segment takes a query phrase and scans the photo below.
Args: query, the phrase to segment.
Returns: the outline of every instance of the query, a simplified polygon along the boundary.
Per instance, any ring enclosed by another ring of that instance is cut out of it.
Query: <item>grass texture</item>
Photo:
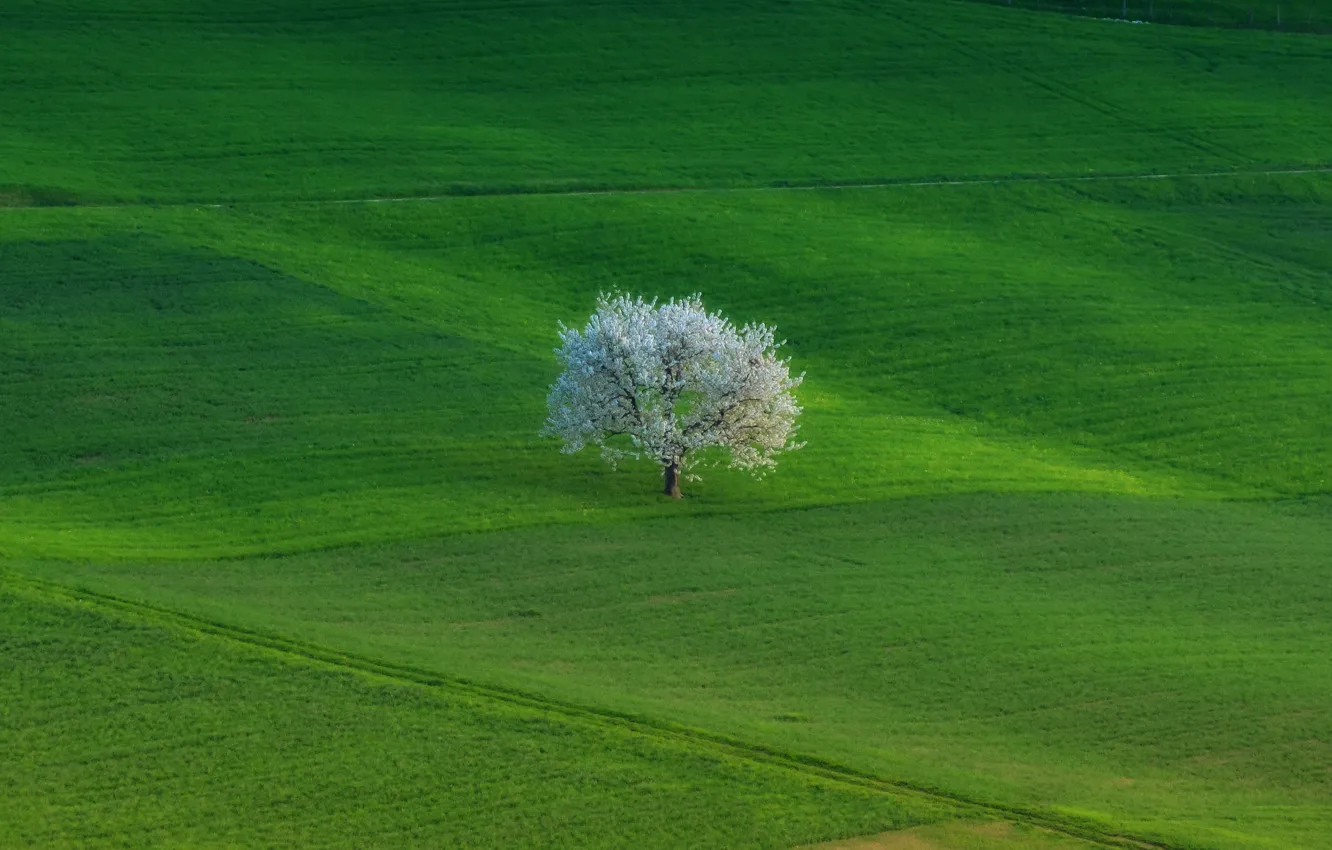
[[[5,221],[2,347],[10,397],[1,452],[9,478],[0,553],[70,557],[166,557],[252,554],[526,524],[665,515],[649,467],[610,471],[592,457],[567,459],[536,438],[551,378],[554,320],[577,321],[601,288],[676,295],[707,281],[710,303],[738,318],[776,322],[807,378],[805,434],[813,445],[760,487],[741,475],[713,472],[684,511],[750,511],[928,493],[1044,490],[1283,499],[1326,496],[1332,443],[1325,411],[1332,361],[1326,336],[1329,178],[1293,178],[1152,184],[1151,191],[1085,186],[950,187],[729,196],[456,199],[422,204],[205,210],[31,210]]]
[[[1316,37],[1144,28],[971,5],[769,0],[479,4],[450,0],[311,6],[308,2],[239,0],[218,4],[133,0],[11,0],[0,13],[0,88],[6,92],[5,120],[0,127],[1,192],[16,202],[274,200],[617,186],[740,185],[890,180],[938,176],[1222,170],[1274,164],[1327,163],[1332,127],[1332,44]]]
[[[476,847],[787,847],[813,837],[927,823],[942,816],[942,808],[744,762],[619,730],[589,726],[544,712],[291,659],[17,588],[0,589],[0,646],[17,673],[0,682],[6,721],[0,737],[9,756],[0,765],[6,846],[265,847],[461,846]]]
[[[1332,670],[1327,567],[1332,541],[1326,520],[1260,506],[1107,496],[1008,494],[930,497],[772,514],[521,530],[280,559],[133,566],[45,566],[50,578],[343,650],[645,716],[668,718],[790,752],[814,752],[871,773],[962,793],[967,799],[1041,809],[1188,846],[1261,847],[1260,836],[1288,846],[1320,847],[1332,824],[1332,723],[1323,707]]]
[[[371,659],[530,694],[525,705],[313,662],[11,581],[4,593],[4,749],[0,835],[39,846],[449,844],[783,846],[885,832],[977,810],[877,792],[702,746],[707,734],[989,807],[986,818],[1075,825],[1104,845],[1123,833],[1173,848],[1327,848],[1332,822],[1328,712],[1332,483],[1332,204],[1332,44],[1313,36],[1128,26],[963,3],[398,3],[11,3],[0,13],[0,568]],[[538,439],[557,321],[580,322],[601,290],[668,296],[698,291],[734,319],[776,323],[805,381],[804,449],[764,481],[710,469],[683,504],[663,504],[653,467],[609,469]],[[700,733],[674,742],[542,708],[545,699]],[[951,823],[900,840],[1049,844],[1027,826],[988,836]]]

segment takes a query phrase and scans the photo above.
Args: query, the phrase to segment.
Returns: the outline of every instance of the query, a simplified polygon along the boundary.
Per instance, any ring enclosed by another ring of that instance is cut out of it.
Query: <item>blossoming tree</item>
[[[789,374],[788,359],[778,358],[773,328],[753,323],[738,329],[718,313],[707,313],[699,295],[663,303],[626,295],[602,296],[583,330],[561,326],[558,355],[565,368],[552,387],[548,399],[549,416],[543,433],[561,438],[565,454],[596,444],[611,465],[623,457],[646,457],[662,465],[665,495],[681,498],[680,482],[700,460],[699,450],[719,447],[731,466],[761,473],[775,465],[774,455],[803,446],[794,440],[800,409],[791,391],[804,379]]]

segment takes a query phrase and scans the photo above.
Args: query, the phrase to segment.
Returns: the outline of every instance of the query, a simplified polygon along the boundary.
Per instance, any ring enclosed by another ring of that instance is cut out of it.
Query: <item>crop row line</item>
[[[304,201],[291,202],[302,204],[343,204],[402,203],[416,201],[434,201],[467,196],[520,196],[525,195],[596,196],[672,194],[737,194],[742,193],[859,190],[948,186],[1134,181],[1174,179],[1315,174],[1332,174],[1332,165],[1303,168],[1166,173],[1144,173],[1121,175],[1018,175],[1004,176],[832,183],[788,183],[758,186],[684,187],[536,190],[470,191],[431,195]],[[210,204],[211,209],[244,204]]]
[[[1171,846],[1159,841],[1109,830],[1094,822],[1047,811],[972,799],[941,789],[893,780],[806,754],[793,753],[715,733],[640,716],[553,699],[528,692],[440,674],[430,670],[386,662],[139,601],[10,572],[0,573],[7,583],[44,595],[155,623],[209,635],[230,642],[292,656],[309,663],[384,677],[407,684],[457,692],[480,698],[545,712],[600,728],[614,727],[649,738],[685,744],[717,755],[751,761],[890,796],[913,798],[948,805],[962,815],[982,815],[1025,823],[1110,848],[1129,850],[1171,850]]]
[[[136,201],[101,203],[65,203],[0,205],[0,213],[29,209],[57,207],[88,209],[155,208],[196,208],[213,209],[260,206],[311,206],[427,202],[472,197],[574,197],[691,194],[727,194],[866,190],[877,189],[1020,184],[1059,184],[1101,182],[1133,182],[1178,179],[1206,179],[1295,175],[1332,174],[1332,165],[1310,165],[1298,167],[1278,167],[1205,171],[1155,172],[1088,174],[1025,174],[917,179],[911,178],[840,182],[799,182],[777,181],[762,185],[714,186],[644,186],[580,188],[576,186],[543,186],[493,187],[462,185],[447,191],[431,194],[342,198],[235,200],[220,202],[190,201],[166,202]]]

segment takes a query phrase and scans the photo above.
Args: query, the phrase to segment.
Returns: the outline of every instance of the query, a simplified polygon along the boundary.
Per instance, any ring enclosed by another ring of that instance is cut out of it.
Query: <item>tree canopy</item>
[[[560,326],[561,346],[556,350],[564,368],[549,392],[546,433],[559,437],[567,454],[594,444],[611,464],[625,457],[649,458],[663,467],[665,494],[680,498],[680,477],[697,478],[691,471],[700,461],[703,448],[719,447],[730,466],[761,473],[775,466],[775,456],[803,445],[794,441],[800,409],[792,392],[805,376],[790,376],[789,360],[778,357],[773,327],[750,323],[738,329],[727,319],[705,309],[700,294],[659,304],[636,296],[603,294],[583,330]]]

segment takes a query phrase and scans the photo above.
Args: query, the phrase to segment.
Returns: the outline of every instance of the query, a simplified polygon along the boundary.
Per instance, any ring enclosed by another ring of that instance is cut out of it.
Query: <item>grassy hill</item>
[[[201,637],[145,618],[112,614],[28,586],[0,590],[0,646],[18,674],[6,677],[0,691],[9,709],[1,736],[11,757],[0,766],[8,846],[389,846],[640,846],[757,847],[789,845],[839,832],[850,834],[935,821],[947,814],[931,804],[720,755],[714,752],[458,691],[283,657],[216,637]]]
[[[1106,496],[1005,494],[901,498],[862,505],[767,514],[528,529],[280,558],[122,566],[44,565],[44,575],[265,633],[299,637],[336,649],[646,717],[665,718],[791,753],[817,753],[846,766],[995,805],[1054,809],[1057,815],[1200,846],[1245,846],[1243,834],[1321,847],[1327,809],[1329,643],[1326,559],[1332,539],[1326,520],[1247,504],[1200,504]]]
[[[1325,38],[1124,26],[950,3],[934,8],[855,0],[686,2],[486,3],[428,0],[394,3],[229,0],[221,4],[120,0],[15,0],[0,13],[0,84],[6,92],[6,120],[0,132],[0,183],[14,199],[180,201],[296,199],[613,186],[744,185],[890,180],[934,176],[1186,171],[1327,162],[1332,120],[1332,77]]]
[[[972,4],[832,3],[233,3],[6,3],[0,19],[0,548],[6,680],[0,831],[32,844],[375,844],[789,846],[941,822],[906,839],[949,847],[1058,845],[1055,826],[1107,847],[1134,840],[1197,848],[1327,847],[1332,830],[1329,573],[1332,562],[1332,173],[1332,44],[1314,36],[1125,26]],[[801,370],[807,446],[765,482],[711,470],[683,504],[663,504],[651,466],[611,470],[538,439],[557,320],[576,322],[612,287],[664,297],[698,290],[735,319],[776,322]],[[978,817],[1026,824],[1000,836],[965,826]]]

